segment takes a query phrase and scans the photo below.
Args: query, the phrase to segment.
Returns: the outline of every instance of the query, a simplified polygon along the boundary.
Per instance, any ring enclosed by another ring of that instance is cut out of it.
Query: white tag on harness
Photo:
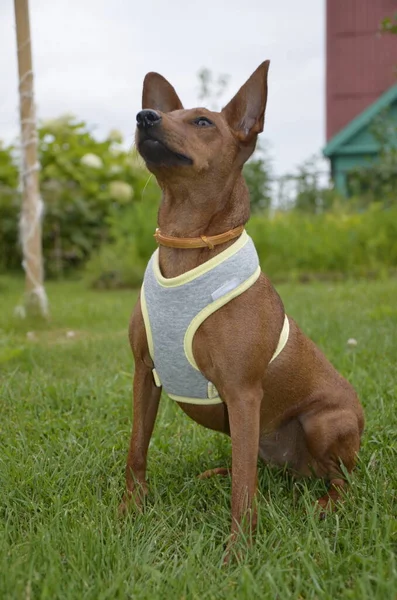
[[[228,281],[221,286],[212,293],[211,296],[213,300],[214,301],[223,296],[229,292],[235,289],[240,283],[239,279],[236,277]]]

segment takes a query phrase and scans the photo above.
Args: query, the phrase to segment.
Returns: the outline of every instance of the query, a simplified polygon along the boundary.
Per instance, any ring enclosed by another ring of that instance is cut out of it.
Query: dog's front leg
[[[156,387],[153,380],[152,370],[146,366],[142,360],[136,359],[133,389],[134,399],[134,410],[132,431],[126,467],[126,492],[119,509],[121,513],[125,513],[129,506],[133,504],[140,508],[147,493],[146,470],[148,448],[156,417],[161,393],[161,388]]]
[[[260,407],[263,393],[261,389],[244,389],[234,392],[232,397],[229,397],[227,402],[229,417],[232,446],[232,517],[231,534],[226,557],[226,562],[229,557],[231,548],[241,531],[247,532],[249,536],[255,531],[257,516],[255,498],[257,483],[257,463],[259,446],[260,424]]]

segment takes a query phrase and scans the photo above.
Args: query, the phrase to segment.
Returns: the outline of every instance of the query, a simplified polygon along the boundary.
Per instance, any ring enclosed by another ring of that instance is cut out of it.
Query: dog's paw
[[[319,516],[320,520],[326,519],[327,515],[335,512],[337,508],[337,504],[343,502],[343,491],[346,485],[346,483],[342,480],[335,479],[331,480],[329,488],[327,493],[321,497],[316,501],[316,506],[319,511]]]
[[[216,475],[225,476],[230,476],[231,474],[231,469],[229,468],[224,468],[218,467],[220,468],[216,468],[208,470],[202,473],[197,476],[198,479],[206,479]]]
[[[132,491],[127,490],[124,494],[123,498],[118,508],[118,513],[119,517],[124,517],[128,514],[135,511],[142,512],[143,510],[145,499],[148,493],[147,484],[141,485]]]

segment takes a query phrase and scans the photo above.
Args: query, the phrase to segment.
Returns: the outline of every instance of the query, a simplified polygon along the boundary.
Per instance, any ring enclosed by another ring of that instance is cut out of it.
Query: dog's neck
[[[161,232],[169,236],[186,237],[208,236],[220,234],[247,222],[250,214],[248,189],[242,175],[233,184],[222,189],[208,191],[204,190],[191,192],[189,188],[181,185],[173,186],[162,185],[163,196],[159,211],[158,221]],[[236,240],[218,245],[212,250],[207,248],[193,249],[179,249],[160,246],[159,255],[160,268],[163,276],[168,278],[177,276],[196,267],[210,259],[224,250]]]

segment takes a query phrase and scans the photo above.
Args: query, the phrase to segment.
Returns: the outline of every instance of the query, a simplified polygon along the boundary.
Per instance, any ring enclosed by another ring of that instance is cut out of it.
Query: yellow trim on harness
[[[145,297],[144,288],[144,284],[142,284],[140,299],[141,303],[141,310],[143,318],[146,331],[146,335],[148,344],[149,353],[153,362],[154,359],[154,347],[152,334],[149,316]]]
[[[185,354],[191,366],[198,370],[199,369],[193,355],[193,351],[192,347],[194,335],[201,324],[211,315],[234,298],[240,295],[255,283],[260,276],[261,270],[259,265],[255,272],[250,277],[237,287],[215,301],[208,305],[195,316],[187,328],[184,339],[184,348]]]
[[[275,360],[282,351],[287,343],[288,341],[290,328],[289,321],[287,315],[285,315],[284,320],[284,322],[277,347],[275,352],[272,357],[269,363],[269,364]]]
[[[173,395],[168,394],[170,398],[178,402],[181,402],[189,404],[204,405],[214,405],[223,403],[223,400],[219,396],[215,387],[210,381],[208,384],[208,398],[203,399],[199,398],[191,398]],[[277,347],[269,363],[273,362],[283,350],[289,338],[289,330],[290,330],[288,317],[285,314],[284,322]]]
[[[153,368],[152,371],[153,377],[156,387],[161,387],[162,385],[159,377],[157,372],[155,368]]]
[[[219,396],[215,398],[192,398],[174,395],[168,394],[169,398],[178,402],[181,402],[189,404],[202,405],[214,405],[224,403]]]
[[[159,249],[156,250],[153,262],[153,269],[158,283],[164,287],[177,287],[187,283],[208,272],[235,254],[248,243],[249,239],[250,239],[245,229],[238,240],[226,249],[211,259],[200,265],[178,276],[171,278],[165,278],[161,273],[159,265]]]

